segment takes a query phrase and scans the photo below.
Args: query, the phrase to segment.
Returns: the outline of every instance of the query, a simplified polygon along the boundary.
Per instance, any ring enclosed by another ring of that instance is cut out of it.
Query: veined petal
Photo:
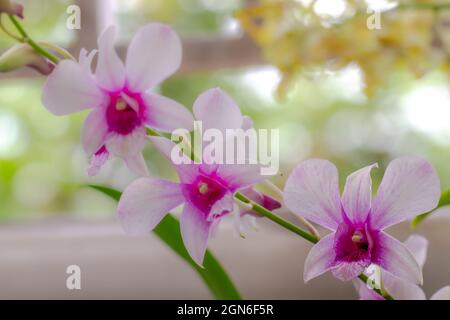
[[[437,291],[430,299],[431,300],[450,300],[450,286],[446,286]]]
[[[440,196],[440,184],[439,179],[434,169],[430,163],[418,157],[411,156],[399,158],[392,161],[387,168],[384,176],[378,190],[377,195],[372,206],[371,219],[372,226],[378,229],[383,229],[431,210],[437,206]]]
[[[50,112],[56,115],[65,115],[86,109],[96,107],[101,105],[105,102],[106,97],[97,86],[92,77],[77,63],[71,60],[64,60],[57,64],[54,70],[48,77],[43,90],[42,103]]]
[[[367,266],[364,261],[342,261],[332,266],[332,267],[331,271],[333,275],[334,276],[338,279],[342,281],[348,281],[354,279],[364,271],[367,267]]]
[[[191,113],[181,104],[173,100],[160,95],[147,93],[143,97],[147,107],[147,115],[148,119],[147,124],[151,127],[161,131],[170,132],[182,128],[190,131],[193,129],[194,119]]]
[[[164,137],[152,136],[148,138],[154,145],[172,164],[174,168],[177,172],[181,182],[184,183],[189,183],[194,181],[198,174],[199,169],[200,165],[193,163],[188,156],[184,154],[178,146],[170,140]],[[181,164],[177,164],[173,162],[172,155],[173,151],[183,159]]]
[[[149,172],[144,158],[141,152],[129,156],[124,159],[127,166],[130,170],[137,174],[141,176],[148,176]]]
[[[415,259],[418,263],[421,269],[422,269],[425,263],[427,255],[428,244],[429,244],[428,240],[424,237],[419,235],[411,235],[404,243],[405,245],[410,251],[413,255]]]
[[[217,200],[211,208],[211,210],[208,216],[208,220],[211,221],[225,214],[233,212],[233,210],[235,206],[234,198],[232,194],[233,193],[228,192],[224,194],[224,195],[221,199]]]
[[[202,266],[204,256],[207,246],[210,234],[211,223],[204,218],[202,213],[194,206],[188,203],[186,203],[180,218],[180,223],[181,233],[185,247],[192,258],[198,265]]]
[[[110,153],[124,159],[135,154],[139,153],[143,150],[146,139],[146,132],[144,127],[138,128],[128,135],[114,134],[107,138],[106,142],[106,146]]]
[[[261,166],[254,164],[219,164],[218,167],[217,172],[220,177],[226,181],[231,190],[236,190],[246,188],[263,181],[269,177],[261,174]]]
[[[105,118],[104,112],[101,108],[97,108],[90,113],[86,119],[81,133],[81,137],[82,143],[84,150],[88,156],[92,156],[96,152],[97,152],[104,143],[107,133],[107,124]]]
[[[114,45],[116,32],[116,28],[114,26],[110,26],[101,34],[98,40],[99,53],[96,71],[96,79],[100,86],[111,91],[122,89],[125,83],[125,69],[123,63],[120,59],[115,50]]]
[[[347,179],[342,197],[342,205],[346,214],[351,221],[355,223],[361,223],[365,222],[370,210],[372,194],[372,183],[370,173],[372,169],[378,167],[377,163],[358,170],[347,177]]]
[[[206,91],[199,95],[193,106],[193,112],[197,120],[202,121],[203,129],[206,130],[212,128],[220,130],[231,129],[238,129],[242,127],[244,120],[239,108],[230,96],[222,90],[218,88],[214,88]]]
[[[407,280],[399,278],[387,272],[382,271],[382,275],[384,286],[389,293],[397,300],[424,300],[426,299],[424,291],[417,285]]]
[[[126,60],[126,69],[128,81],[131,90],[138,92],[145,91],[155,86],[174,73],[179,67],[181,63],[182,50],[181,41],[175,31],[167,25],[156,23],[150,23],[140,28],[133,38],[128,48]]]
[[[109,153],[105,146],[101,146],[98,151],[91,157],[89,167],[87,171],[88,175],[90,176],[94,176],[98,174],[102,166],[105,164],[109,157]]]
[[[336,230],[341,220],[342,220],[337,168],[330,162],[326,160],[316,159],[312,159],[303,162],[294,169],[285,184],[284,195],[285,204],[292,212],[301,216],[331,230]]]
[[[415,259],[413,255],[405,245],[394,238],[383,232],[380,232],[377,236],[375,247],[375,249],[372,255],[372,262],[378,265],[387,271],[398,277],[414,283],[421,284],[423,280],[421,268]]]
[[[180,187],[177,183],[159,179],[154,179],[145,177],[134,181],[124,191],[118,205],[118,218],[121,225],[126,232],[132,234],[145,234],[153,230],[156,226],[165,216],[168,212],[182,204],[185,200],[182,194]]]
[[[334,250],[334,240],[335,234],[331,233],[322,238],[318,243],[313,246],[306,259],[304,269],[304,281],[307,282],[331,269],[332,264],[334,260],[335,255]]]

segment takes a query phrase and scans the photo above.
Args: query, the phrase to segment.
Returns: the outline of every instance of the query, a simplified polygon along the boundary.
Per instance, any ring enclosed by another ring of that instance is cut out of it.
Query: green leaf
[[[442,193],[439,202],[437,206],[434,210],[431,211],[417,216],[412,222],[412,227],[415,228],[416,228],[418,224],[422,222],[424,220],[437,209],[444,206],[449,205],[450,205],[450,190],[448,190],[443,192]]]
[[[212,253],[208,249],[206,252],[203,264],[204,268],[197,265],[192,259],[185,248],[181,237],[179,223],[177,219],[172,215],[168,214],[153,231],[159,238],[163,241],[193,268],[197,271],[216,299],[235,300],[240,300],[241,298],[239,293],[228,275]],[[121,195],[120,191],[103,186],[95,185],[90,185],[88,186],[107,195],[117,201],[119,201]]]

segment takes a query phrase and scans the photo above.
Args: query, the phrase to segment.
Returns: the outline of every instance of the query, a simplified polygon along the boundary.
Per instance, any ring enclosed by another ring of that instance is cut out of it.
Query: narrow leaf
[[[192,259],[185,248],[180,233],[179,221],[172,215],[168,214],[153,231],[156,235],[183,259],[195,269],[216,299],[235,300],[240,300],[241,298],[239,293],[228,275],[221,265],[211,252],[207,249],[204,260],[204,268],[199,267]],[[107,195],[118,202],[121,196],[120,191],[103,186],[95,185],[90,185],[88,186]]]

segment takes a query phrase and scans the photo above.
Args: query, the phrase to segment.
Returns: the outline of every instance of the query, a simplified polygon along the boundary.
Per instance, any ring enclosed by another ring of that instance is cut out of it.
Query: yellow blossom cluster
[[[236,15],[244,29],[262,49],[265,59],[270,63],[278,67],[283,76],[278,93],[283,94],[295,75],[300,71],[311,68],[339,69],[351,63],[357,63],[362,70],[364,75],[366,94],[371,95],[377,89],[386,86],[389,72],[398,68],[404,68],[419,78],[430,70],[440,69],[448,73],[450,61],[450,5],[449,1],[434,0],[373,1],[364,0],[261,0],[238,11]]]

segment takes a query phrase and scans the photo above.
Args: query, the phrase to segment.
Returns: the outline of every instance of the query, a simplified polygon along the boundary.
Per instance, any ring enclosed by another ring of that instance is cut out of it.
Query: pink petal
[[[181,233],[185,247],[192,258],[198,265],[202,266],[203,260],[210,234],[211,223],[206,220],[201,212],[197,208],[190,204],[186,203],[180,218],[180,223]]]
[[[204,130],[212,128],[220,130],[241,128],[243,124],[243,118],[240,109],[230,96],[222,90],[218,88],[213,88],[202,93],[196,100],[193,107],[193,112],[197,120],[202,121],[202,125]]]
[[[79,63],[82,68],[86,73],[91,74],[92,74],[91,65],[92,65],[92,61],[95,56],[98,52],[98,50],[92,50],[92,51],[88,53],[89,52],[85,49],[83,47],[80,51],[79,58]]]
[[[79,64],[71,60],[64,60],[59,63],[48,77],[43,90],[42,103],[50,112],[56,115],[64,115],[99,106],[104,103],[105,97],[92,78]]]
[[[125,83],[125,69],[123,64],[116,52],[114,46],[116,30],[115,26],[110,26],[101,34],[98,40],[99,53],[96,74],[97,81],[101,87],[113,91],[122,89]]]
[[[382,277],[384,284],[385,289],[397,300],[424,300],[426,299],[424,291],[417,285],[406,280],[396,277],[391,274],[387,272],[382,272]]]
[[[164,137],[152,136],[148,138],[161,153],[170,161],[177,172],[179,176],[182,183],[189,183],[194,181],[198,174],[200,166],[191,162],[190,158],[183,154],[178,145],[174,143],[170,140]],[[186,164],[174,164],[172,160],[172,152],[176,152],[177,155],[181,154]]]
[[[221,217],[222,215],[227,214],[233,212],[235,205],[233,194],[227,191],[221,199],[217,200],[211,208],[210,215],[209,213],[208,219],[211,221],[215,218]]]
[[[358,279],[354,279],[353,282],[358,293],[360,301],[361,300],[384,300],[384,298],[375,291],[373,289],[369,288],[367,284],[363,282]]]
[[[387,168],[376,197],[372,206],[371,221],[374,228],[383,229],[431,210],[437,206],[440,196],[440,186],[439,179],[434,169],[430,163],[418,157],[411,156],[399,158],[392,161]]]
[[[174,73],[179,67],[181,63],[182,49],[181,42],[175,31],[170,27],[166,25],[158,23],[150,23],[140,28],[133,38],[128,48],[126,60],[126,70],[130,89],[136,92],[142,92],[155,86]]]
[[[145,128],[137,128],[131,133],[127,135],[115,134],[108,138],[106,142],[106,146],[110,153],[124,159],[130,156],[135,155],[139,153],[143,150],[146,139],[146,132]]]
[[[365,270],[367,266],[364,261],[342,261],[332,267],[331,271],[333,275],[334,276],[338,279],[342,281],[348,281],[354,279],[359,275]]]
[[[380,232],[377,237],[374,251],[372,261],[387,271],[400,278],[416,283],[421,284],[423,280],[421,268],[408,248],[403,244],[394,238],[383,232]]]
[[[217,172],[220,177],[226,181],[228,185],[232,190],[236,190],[246,188],[263,181],[269,177],[261,174],[261,166],[257,165],[247,164],[220,164],[218,168]]]
[[[437,291],[430,299],[431,300],[450,300],[450,286],[446,286]]]
[[[106,147],[102,146],[91,158],[89,167],[87,171],[88,175],[92,177],[93,176],[97,175],[101,169],[101,167],[105,164],[109,157],[109,153]]]
[[[342,197],[342,205],[346,214],[353,223],[361,223],[365,222],[370,210],[372,193],[372,183],[370,173],[373,168],[379,166],[376,164],[372,164],[357,171],[348,176],[347,179]]]
[[[190,131],[193,129],[194,119],[191,113],[182,105],[175,101],[160,95],[152,94],[145,94],[143,97],[147,107],[148,125],[153,128],[161,131],[170,132],[180,128],[186,129]]]
[[[331,269],[331,266],[334,260],[335,255],[334,252],[334,240],[335,234],[331,233],[321,239],[318,243],[313,246],[306,259],[304,269],[304,281],[307,282]]]
[[[124,191],[118,205],[118,218],[121,225],[126,232],[132,234],[145,234],[153,230],[156,226],[165,216],[168,212],[182,204],[185,200],[178,184],[173,182],[159,179],[145,178],[141,178],[131,183]]]
[[[102,109],[97,108],[90,113],[86,119],[81,133],[81,138],[83,147],[85,151],[88,156],[92,156],[96,152],[97,152],[104,143],[107,133],[107,124],[105,119],[104,112]]]
[[[285,185],[284,194],[285,205],[293,212],[331,230],[336,230],[342,218],[337,169],[332,163],[326,160],[316,159],[312,159],[303,162],[295,168],[289,177]]]
[[[140,176],[148,176],[149,172],[144,158],[141,152],[138,153],[130,156],[124,159],[126,164],[129,169]]]
[[[404,243],[405,245],[410,251],[419,265],[421,269],[422,269],[426,261],[428,245],[429,244],[428,240],[424,237],[419,235],[411,235]]]

